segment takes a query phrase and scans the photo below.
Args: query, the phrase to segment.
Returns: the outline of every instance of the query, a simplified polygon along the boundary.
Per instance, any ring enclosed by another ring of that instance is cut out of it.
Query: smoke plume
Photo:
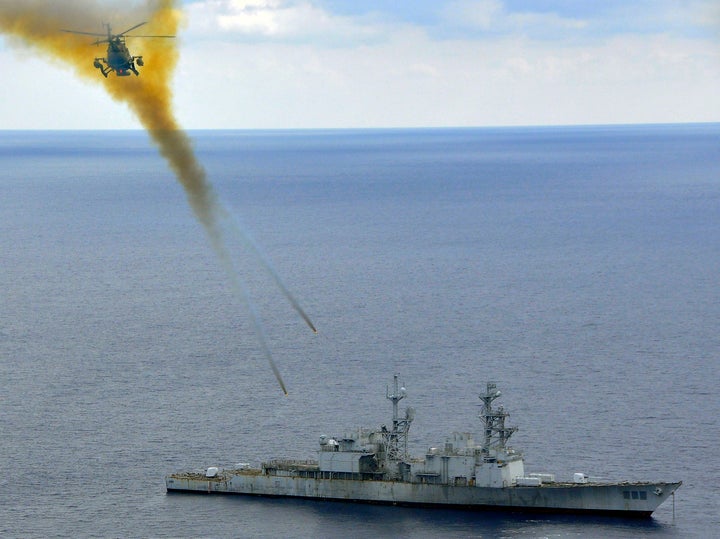
[[[95,37],[60,32],[64,29],[101,33],[105,31],[102,23],[110,22],[114,33],[121,32],[143,21],[148,23],[134,33],[149,35],[176,35],[182,16],[174,0],[146,0],[142,2],[85,0],[62,1],[54,0],[0,0],[0,31],[10,37],[10,43],[30,48],[49,60],[73,70],[79,77],[102,85],[113,99],[125,103],[137,117],[158,147],[184,189],[193,212],[202,225],[232,284],[234,291],[242,297],[250,310],[256,332],[263,350],[283,391],[287,392],[267,346],[264,336],[245,289],[237,274],[224,242],[220,221],[227,221],[227,216],[219,203],[202,167],[195,156],[190,139],[180,128],[172,110],[171,78],[178,60],[178,47],[175,39],[145,39],[127,43],[132,54],[142,54],[145,65],[138,76],[117,77],[111,72],[106,80],[93,65],[94,57],[105,57],[106,44],[100,44],[97,49],[91,46]],[[282,292],[310,327],[316,331],[310,320],[281,282],[268,262],[260,256],[260,261],[278,283]]]

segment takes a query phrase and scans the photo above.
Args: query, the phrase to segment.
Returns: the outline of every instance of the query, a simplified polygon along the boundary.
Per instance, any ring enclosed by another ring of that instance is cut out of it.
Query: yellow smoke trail
[[[178,59],[178,50],[174,39],[157,39],[129,40],[128,46],[132,54],[142,54],[145,65],[139,76],[117,77],[112,72],[106,80],[92,64],[94,56],[105,56],[105,43],[96,49],[90,46],[94,39],[89,36],[61,33],[60,29],[103,33],[101,23],[111,21],[115,32],[121,32],[140,22],[148,21],[137,33],[151,35],[175,35],[182,20],[175,0],[147,0],[139,3],[84,0],[76,1],[38,0],[0,0],[0,31],[52,60],[66,65],[82,78],[101,84],[115,100],[125,103],[136,115],[164,156],[184,189],[193,212],[202,224],[223,267],[232,281],[232,286],[250,308],[254,326],[264,352],[281,387],[286,394],[285,386],[269,351],[262,331],[245,290],[240,282],[224,243],[218,220],[227,218],[220,205],[201,165],[195,157],[189,137],[180,129],[172,110],[170,81]],[[260,257],[263,265],[272,275],[292,305],[315,332],[314,326],[297,302],[282,284],[268,262]]]

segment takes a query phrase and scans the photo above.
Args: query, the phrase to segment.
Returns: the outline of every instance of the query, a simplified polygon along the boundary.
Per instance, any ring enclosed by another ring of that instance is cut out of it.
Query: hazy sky
[[[720,1],[710,0],[184,0],[186,25],[179,37],[181,56],[174,80],[176,113],[186,128],[275,128],[472,126],[684,122],[720,122]],[[0,128],[99,129],[141,127],[124,106],[111,100],[98,84],[78,80],[59,63],[50,63],[0,37],[0,64],[3,73],[0,88]],[[142,54],[142,40],[128,41],[132,53]],[[97,48],[88,47],[88,63],[93,61]]]

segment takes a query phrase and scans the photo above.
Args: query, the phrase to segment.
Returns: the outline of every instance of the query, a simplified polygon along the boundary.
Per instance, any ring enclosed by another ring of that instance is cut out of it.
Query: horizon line
[[[555,128],[591,128],[624,127],[701,126],[720,126],[720,121],[689,121],[687,122],[642,122],[634,123],[618,122],[614,123],[540,124],[510,124],[463,126],[458,125],[436,126],[378,126],[320,127],[258,127],[186,128],[180,127],[176,131],[197,132],[293,132],[308,131],[377,131],[466,130],[501,129],[532,129]],[[132,128],[23,128],[0,128],[0,132],[30,132],[34,131],[43,132],[147,132],[144,127]]]

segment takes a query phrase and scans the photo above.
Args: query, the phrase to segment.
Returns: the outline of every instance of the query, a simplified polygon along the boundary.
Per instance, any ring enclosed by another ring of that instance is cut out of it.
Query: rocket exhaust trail
[[[258,259],[271,276],[275,283],[292,306],[302,318],[313,332],[317,334],[317,330],[312,321],[299,304],[296,299],[286,287],[269,261],[263,255],[252,241],[250,238],[246,238],[248,244],[258,258]]]
[[[317,334],[317,330],[310,318],[293,295],[287,288],[280,278],[277,272],[268,258],[264,255],[248,232],[242,227],[236,219],[234,223],[236,230],[248,249],[255,255],[263,267],[268,273],[291,305],[306,323],[313,332]]]
[[[195,157],[189,137],[181,130],[172,110],[170,80],[178,59],[178,50],[174,40],[160,39],[142,40],[142,54],[146,67],[139,76],[117,77],[112,74],[106,79],[93,66],[91,59],[95,53],[87,36],[63,33],[59,29],[66,28],[93,31],[103,21],[112,19],[118,28],[125,28],[142,21],[148,21],[142,33],[153,35],[176,35],[181,19],[176,0],[145,0],[133,2],[129,0],[79,0],[71,2],[61,2],[53,0],[3,0],[0,4],[0,32],[10,36],[10,42],[19,42],[70,68],[82,79],[103,85],[112,98],[125,104],[134,112],[157,146],[184,189],[193,213],[202,225],[218,258],[233,284],[234,290],[242,296],[249,310],[264,353],[283,391],[287,394],[283,381],[270,353],[261,327],[248,296],[243,290],[224,241],[219,221],[227,217],[207,179],[204,169]],[[310,319],[284,285],[270,264],[248,240],[252,249],[290,303],[312,330],[316,331]]]
[[[284,394],[287,396],[288,392],[282,377],[278,369],[267,344],[267,340],[258,315],[251,300],[249,292],[243,282],[239,279],[230,259],[222,259],[226,272],[230,277],[231,283],[236,294],[240,297],[249,313],[253,328],[260,344],[263,354],[268,362],[274,375]]]

